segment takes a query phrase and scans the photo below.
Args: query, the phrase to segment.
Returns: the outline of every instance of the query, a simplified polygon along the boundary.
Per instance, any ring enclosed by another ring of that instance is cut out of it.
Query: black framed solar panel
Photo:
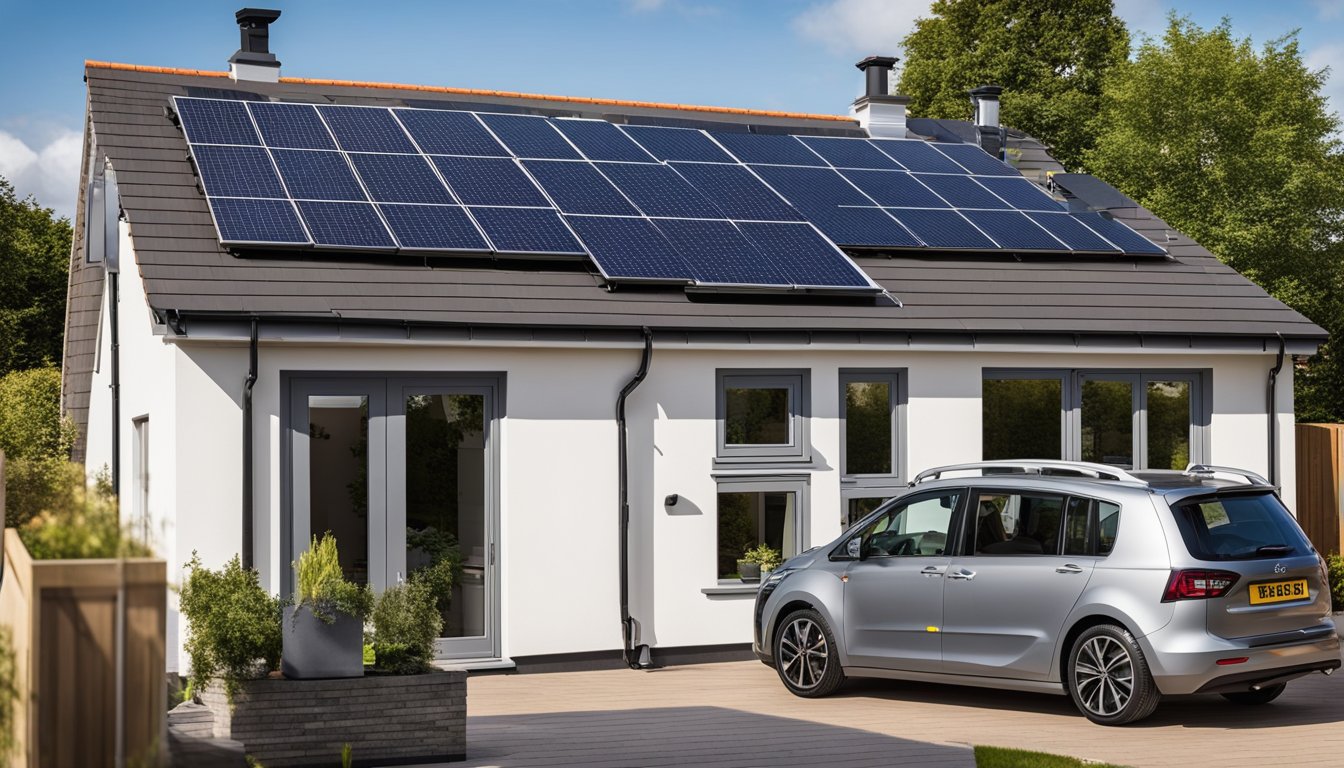
[[[977,210],[964,210],[963,215],[980,229],[992,238],[1001,248],[1017,251],[1055,251],[1066,250],[1066,246],[1044,229],[1038,226],[1023,213],[1015,211]]]
[[[736,224],[744,237],[760,252],[765,254],[790,285],[805,287],[825,287],[859,289],[877,287],[845,254],[807,223],[778,223],[747,222]]]
[[[342,153],[329,151],[295,150],[271,150],[272,156],[291,197],[298,200],[366,201],[367,197]]]
[[[293,203],[287,200],[261,199],[217,198],[208,201],[222,242],[234,245],[307,247],[312,243],[295,210]]]
[[[550,203],[530,178],[512,158],[434,156],[432,161],[458,199],[465,205],[552,207]]]
[[[446,205],[455,202],[425,156],[418,155],[352,153],[348,156],[370,197],[376,202],[433,204]]]
[[[671,168],[663,164],[599,163],[596,168],[647,216],[656,217],[701,218],[723,218],[721,211],[699,191]]]
[[[851,170],[842,170],[841,174],[880,206],[926,208],[948,208],[949,204],[909,173],[903,171]]]
[[[551,123],[590,160],[645,163],[655,163],[656,159],[614,125],[604,120],[582,119],[555,119]]]
[[[960,209],[1011,209],[1012,206],[982,186],[973,177],[936,174],[913,174],[918,181],[929,188],[953,207]]]
[[[763,164],[827,167],[827,162],[792,135],[718,132],[710,132],[710,136],[740,161],[748,165]]]
[[[1121,250],[1103,238],[1072,215],[1063,211],[1055,212],[1040,212],[1028,211],[1025,215],[1064,243],[1072,251],[1082,252],[1113,253]]]
[[[243,101],[218,100],[183,97],[174,97],[174,104],[188,142],[194,144],[260,145],[261,141]]]
[[[722,286],[784,286],[791,285],[780,268],[767,256],[756,249],[730,221],[718,221],[661,219],[653,222],[689,266],[697,283]]]
[[[480,117],[486,125],[513,155],[520,158],[543,159],[581,159],[578,152],[553,125],[552,121],[543,117],[493,113],[481,113]]]
[[[981,176],[974,180],[1018,210],[1055,212],[1063,210],[1063,206],[1055,200],[1038,185],[1022,177]]]
[[[435,154],[492,157],[509,157],[510,153],[491,134],[473,113],[443,110],[413,109],[393,109],[393,113],[425,154]]]
[[[846,180],[838,171],[830,168],[814,168],[761,165],[750,168],[797,209],[810,216],[816,211],[842,206],[870,206],[875,203]]]
[[[322,121],[314,105],[270,102],[247,102],[247,107],[266,146],[280,148],[326,150],[335,150],[337,147],[326,126]]]
[[[403,250],[486,252],[492,250],[463,207],[451,205],[419,205],[386,204],[377,206]]]
[[[577,234],[598,267],[608,278],[677,283],[688,283],[693,281],[693,271],[653,223],[644,217],[566,216],[566,220]]]
[[[1167,255],[1167,250],[1120,222],[1097,212],[1078,212],[1071,214],[1081,222],[1129,255],[1147,255],[1162,256]]]
[[[928,247],[938,249],[973,250],[998,250],[998,245],[955,210],[894,209],[889,212],[898,219]]]
[[[1019,176],[1018,172],[995,157],[986,152],[977,145],[967,144],[934,143],[930,145],[950,158],[973,174],[982,175]]]
[[[639,211],[588,162],[533,160],[523,160],[523,166],[550,198],[561,212],[567,213],[605,215],[638,215]]]
[[[744,166],[714,163],[674,162],[668,164],[715,205],[724,217],[736,220],[759,221],[803,221],[802,215]]]
[[[922,173],[944,173],[963,174],[967,171],[923,140],[911,139],[869,139],[869,143],[910,171]]]
[[[820,155],[831,165],[838,168],[847,168],[881,170],[898,170],[902,168],[893,159],[880,151],[866,140],[858,138],[824,137],[805,136],[798,139]]]
[[[207,195],[218,197],[284,198],[288,197],[267,149],[254,146],[231,146],[197,145],[192,148],[193,156],[202,184]]]
[[[698,130],[668,127],[623,125],[618,128],[632,138],[657,159],[663,161],[725,163],[736,164],[735,159],[728,154],[704,133]]]
[[[315,246],[344,249],[360,249],[393,250],[397,245],[372,204],[364,203],[299,200],[297,205],[311,235]]]
[[[469,210],[498,252],[521,254],[552,255],[584,255],[585,251],[554,209],[476,207]]]
[[[854,248],[919,248],[923,243],[899,222],[880,208],[870,207],[836,207],[828,209],[818,209],[807,216],[825,235],[838,244]]]
[[[414,153],[418,151],[388,108],[324,105],[317,108],[341,148],[347,152]]]

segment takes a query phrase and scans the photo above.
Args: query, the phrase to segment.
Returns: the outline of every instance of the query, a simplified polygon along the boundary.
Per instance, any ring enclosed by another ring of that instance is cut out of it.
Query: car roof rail
[[[1219,477],[1223,479],[1232,479],[1239,482],[1243,481],[1248,484],[1257,486],[1274,487],[1267,479],[1257,473],[1248,470],[1223,466],[1192,463],[1182,473],[1187,476],[1214,477]]]
[[[1010,474],[1063,475],[1140,484],[1147,485],[1144,481],[1117,467],[1098,463],[1049,460],[1040,461],[1024,460],[996,460],[950,465],[932,468],[919,473],[909,485],[915,485],[926,480],[939,479],[946,473],[979,471],[981,475]]]

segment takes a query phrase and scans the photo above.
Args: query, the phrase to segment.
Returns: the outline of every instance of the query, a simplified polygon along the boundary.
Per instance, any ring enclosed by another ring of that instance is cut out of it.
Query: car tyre
[[[1226,699],[1232,702],[1243,705],[1260,705],[1269,703],[1278,698],[1286,689],[1286,683],[1280,683],[1275,685],[1264,687],[1258,690],[1252,690],[1237,692],[1231,692],[1220,694]]]
[[[1161,698],[1141,649],[1132,634],[1122,627],[1110,624],[1104,624],[1089,628],[1080,634],[1070,649],[1067,667],[1067,692],[1077,708],[1094,723],[1111,726],[1128,724],[1145,718],[1152,714]]]
[[[790,692],[801,697],[816,698],[831,694],[843,683],[845,676],[841,667],[833,634],[817,611],[810,609],[801,609],[788,614],[780,623],[774,639],[774,655],[775,667],[782,681]]]

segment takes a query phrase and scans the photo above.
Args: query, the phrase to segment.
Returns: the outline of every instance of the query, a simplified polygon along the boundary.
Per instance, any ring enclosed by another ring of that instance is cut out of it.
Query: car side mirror
[[[847,555],[851,558],[859,560],[863,560],[862,553],[862,544],[861,537],[856,537],[851,539],[847,543]]]

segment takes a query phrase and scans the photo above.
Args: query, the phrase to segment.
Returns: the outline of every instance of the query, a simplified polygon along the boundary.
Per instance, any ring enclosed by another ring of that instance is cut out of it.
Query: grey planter
[[[314,614],[310,606],[305,604],[291,608],[283,619],[282,636],[283,643],[281,669],[284,677],[296,679],[335,678],[363,677],[363,625],[361,619],[342,612],[336,612],[334,620],[330,625]]]
[[[737,562],[739,575],[742,581],[747,582],[754,582],[759,581],[761,574],[760,566],[756,563],[743,560]]]

